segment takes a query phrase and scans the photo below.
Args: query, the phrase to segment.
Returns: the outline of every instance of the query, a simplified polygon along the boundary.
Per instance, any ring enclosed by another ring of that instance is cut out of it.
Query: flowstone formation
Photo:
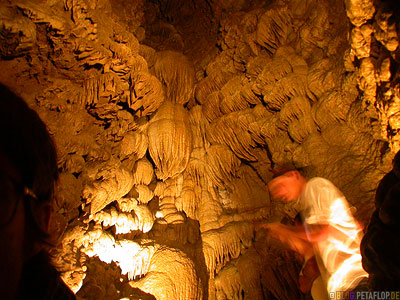
[[[399,110],[400,100],[398,77],[399,73],[398,66],[400,58],[399,41],[399,3],[395,1],[353,1],[346,1],[347,14],[352,24],[350,39],[351,48],[346,53],[345,60],[348,72],[355,70],[358,75],[358,86],[360,90],[360,98],[363,109],[367,117],[373,120],[373,125],[384,139],[388,141],[393,152],[400,150],[399,136],[400,122]]]
[[[366,225],[374,208],[373,197],[379,181],[391,168],[391,161],[400,144],[398,139],[399,91],[398,72],[399,56],[398,37],[399,19],[393,4],[368,1],[301,0],[253,1],[182,1],[106,0],[24,1],[3,1],[0,10],[1,33],[0,38],[1,71],[0,80],[14,89],[36,110],[47,125],[56,142],[60,175],[52,230],[61,238],[54,254],[64,280],[80,299],[309,299],[310,295],[300,294],[297,281],[302,259],[263,232],[253,233],[251,221],[277,221],[284,217],[291,222],[295,212],[270,201],[266,186],[276,166],[289,165],[304,168],[309,176],[325,177],[334,182],[357,209],[356,217]]]

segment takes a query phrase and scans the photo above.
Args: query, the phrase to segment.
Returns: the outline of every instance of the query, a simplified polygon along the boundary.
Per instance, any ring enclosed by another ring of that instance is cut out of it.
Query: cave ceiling
[[[304,169],[307,176],[326,177],[336,184],[357,209],[356,216],[363,225],[368,222],[374,206],[374,193],[380,179],[390,169],[393,156],[400,148],[399,11],[397,1],[325,0],[228,1],[106,0],[45,0],[39,1],[1,1],[0,80],[20,94],[45,122],[56,143],[60,173],[52,231],[60,236],[55,258],[65,281],[80,299],[265,299],[303,299],[293,281],[298,271],[292,256],[264,237],[253,236],[251,221],[273,221],[292,214],[291,208],[270,201],[266,187],[274,168],[288,165]]]

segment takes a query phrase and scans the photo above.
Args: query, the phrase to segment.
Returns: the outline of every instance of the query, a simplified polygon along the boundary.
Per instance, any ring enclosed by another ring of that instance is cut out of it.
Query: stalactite
[[[227,193],[226,199],[222,203],[225,210],[232,211],[238,211],[239,214],[242,211],[253,210],[257,214],[257,209],[268,208],[270,206],[268,193],[266,185],[259,176],[260,176],[254,169],[247,165],[242,165],[238,171],[237,176],[232,182],[227,184],[232,193]]]
[[[138,160],[143,158],[147,150],[148,146],[148,139],[146,135],[136,132],[131,132],[133,133],[129,133],[125,134],[120,144],[120,158],[123,159],[133,155],[133,160]]]
[[[184,211],[187,217],[195,220],[198,219],[197,211],[199,203],[198,195],[201,194],[200,187],[195,185],[188,175],[185,179],[184,185],[182,189],[181,195],[175,200],[175,205],[178,211]]]
[[[258,91],[260,89],[265,85],[272,84],[277,81],[283,78],[287,74],[292,72],[293,70],[289,62],[285,57],[279,56],[275,57],[274,55],[274,59],[270,61],[267,61],[267,63],[257,77],[256,87]]]
[[[350,104],[346,102],[345,96],[340,92],[333,92],[331,93],[327,93],[321,97],[319,101],[313,105],[312,110],[313,117],[317,125],[322,129],[328,128],[336,123],[346,121],[347,113],[350,108]]]
[[[153,199],[154,194],[147,185],[137,185],[134,187],[135,191],[139,194],[138,198],[137,198],[140,203],[146,204]]]
[[[205,135],[206,129],[209,123],[206,118],[206,116],[203,110],[203,105],[198,105],[193,107],[190,111],[189,120],[191,127],[192,134],[193,138],[193,149],[198,148],[205,147],[209,145],[209,143],[205,137]]]
[[[165,180],[182,172],[185,168],[188,162],[190,153],[192,149],[192,136],[187,113],[183,107],[179,104],[166,103],[155,115],[151,121],[147,132],[149,140],[149,153],[157,168],[156,171],[156,175],[160,180]],[[170,110],[172,113],[168,114]]]
[[[1,56],[10,58],[13,57],[17,57],[25,53],[30,51],[34,46],[36,41],[37,35],[35,25],[33,21],[22,16],[18,14],[10,8],[2,7],[1,11],[2,15],[1,22],[3,28],[2,33],[0,52]],[[11,42],[13,40],[18,42]]]
[[[290,31],[291,19],[290,13],[285,6],[276,5],[276,6],[269,9],[263,14],[259,21],[257,25],[257,42],[262,46],[266,48],[269,52],[274,53],[279,46],[285,43]]]
[[[108,162],[94,166],[94,173],[90,174],[89,177],[93,182],[84,186],[83,192],[83,196],[91,205],[90,211],[92,215],[101,210],[111,202],[120,198],[127,194],[133,186],[133,177],[128,171],[121,167],[119,162],[111,160]]]
[[[175,197],[173,197],[167,196],[160,199],[160,203],[158,213],[157,211],[156,217],[159,218],[163,219],[168,224],[179,224],[184,222],[184,217],[177,209],[175,205]]]
[[[250,245],[253,234],[250,225],[245,223],[231,223],[219,229],[206,231],[202,233],[203,249],[205,259],[208,271],[211,277],[217,272],[232,259],[237,258],[240,254],[242,247],[249,247]]]
[[[157,78],[164,84],[166,92],[165,93],[167,100],[179,104],[185,104],[193,97],[194,79],[195,75],[194,72],[194,68],[189,59],[180,53],[171,51],[162,51],[155,54],[154,72]]]
[[[207,174],[215,185],[223,187],[225,182],[230,181],[233,175],[234,177],[240,165],[240,161],[227,146],[221,145],[212,145],[207,151],[205,157]]]
[[[206,151],[204,148],[195,148],[192,152],[187,166],[185,170],[186,173],[193,178],[194,182],[198,185],[201,185],[206,174],[206,163],[205,159]]]
[[[246,76],[253,80],[260,76],[262,72],[267,72],[268,69],[264,67],[266,66],[270,66],[273,70],[272,64],[273,66],[274,62],[271,57],[261,55],[257,55],[259,56],[254,57],[247,63],[246,68],[247,66]],[[280,69],[281,70],[285,70],[285,67],[288,68],[287,64]],[[285,60],[281,62],[284,64],[288,61]],[[264,76],[264,78],[267,78],[271,76],[269,76]]]
[[[308,135],[317,130],[316,123],[315,125],[314,121],[311,116],[311,106],[309,100],[303,96],[304,97],[294,97],[288,102],[284,104],[279,115],[280,121],[288,127],[288,134],[292,139],[300,144]]]
[[[142,185],[140,184],[146,185],[146,186],[150,184],[154,178],[154,171],[153,166],[147,158],[142,158],[137,161],[134,167],[133,172],[133,180],[135,185]]]
[[[121,234],[128,233],[135,230],[139,230],[145,233],[151,230],[154,222],[154,217],[147,207],[148,206],[142,205],[135,205],[133,211],[119,213],[114,207],[109,210],[104,210],[99,212],[94,215],[93,220],[98,223],[101,223],[105,228],[115,226],[116,230],[116,234]]]
[[[254,161],[255,158],[252,152],[256,145],[253,141],[250,134],[246,130],[251,122],[255,122],[254,116],[249,112],[243,110],[238,112],[234,112],[224,116],[209,125],[206,132],[206,135],[209,141],[214,144],[225,144],[240,158],[250,161]],[[242,132],[242,135],[237,135],[237,132]]]
[[[216,107],[217,111],[221,111],[222,114],[226,114],[248,108],[255,105],[260,103],[260,101],[251,90],[251,86],[247,80],[244,76],[236,76],[231,79],[222,87],[220,91],[219,105],[220,106]]]
[[[201,104],[205,102],[208,95],[212,93],[221,89],[233,76],[231,73],[224,71],[224,68],[222,67],[222,63],[219,63],[220,68],[216,67],[212,68],[210,73],[196,85],[195,90],[195,97],[197,101]]]
[[[90,257],[95,256],[99,257],[99,259],[107,263],[111,263],[113,261],[117,263],[121,269],[121,274],[127,274],[129,278],[133,278],[144,275],[148,272],[152,256],[153,256],[159,246],[157,245],[141,245],[135,242],[127,240],[122,240],[116,241],[113,236],[104,232],[99,229],[96,229],[86,234],[82,237],[83,252]]]
[[[144,72],[133,72],[130,77],[130,94],[128,102],[128,105],[135,111],[138,116],[145,116],[155,111],[161,104],[164,100],[164,94],[161,83],[159,81],[156,77],[148,73]]]
[[[311,66],[307,75],[307,81],[308,87],[314,98],[318,98],[322,97],[326,93],[331,92],[338,84],[338,80],[340,77],[340,69],[335,66],[335,61],[332,59],[324,59],[319,61]]]
[[[222,97],[221,93],[219,91],[215,91],[208,95],[205,101],[201,106],[203,113],[205,117],[210,122],[211,122],[217,119],[222,116],[223,116],[223,114],[220,110],[220,104]]]
[[[220,217],[222,214],[222,207],[221,203],[217,199],[216,195],[205,189],[202,189],[199,197],[198,214],[198,218],[200,225],[200,231],[203,232],[220,228],[221,226],[220,221]]]

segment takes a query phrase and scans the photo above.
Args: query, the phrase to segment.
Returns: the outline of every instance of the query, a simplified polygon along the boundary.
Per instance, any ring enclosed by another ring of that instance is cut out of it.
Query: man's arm
[[[289,226],[276,222],[277,223],[259,224],[256,229],[256,230],[261,228],[268,229],[271,235],[281,240],[292,239],[299,239],[304,241],[313,242],[317,242],[325,239],[329,232],[329,225],[308,225],[306,230],[305,226],[300,225],[294,226]]]
[[[263,228],[269,229],[270,236],[271,236],[279,240],[286,245],[291,249],[299,253],[304,257],[308,257],[312,256],[312,243],[306,239],[301,238],[299,237],[303,235],[301,233],[297,233],[291,230],[295,228],[284,225],[280,223],[271,223],[267,224],[253,223],[253,226],[255,226],[255,230],[259,230]],[[296,230],[301,231],[300,225],[298,229],[296,226]]]
[[[268,224],[261,224],[260,227],[270,230],[272,236],[281,239],[289,239],[294,238],[299,239],[310,242],[317,242],[325,240],[328,236],[332,236],[339,240],[345,240],[349,237],[343,233],[339,230],[332,226],[328,224],[308,224],[305,226],[300,225],[296,226],[287,226],[280,223],[270,223]]]

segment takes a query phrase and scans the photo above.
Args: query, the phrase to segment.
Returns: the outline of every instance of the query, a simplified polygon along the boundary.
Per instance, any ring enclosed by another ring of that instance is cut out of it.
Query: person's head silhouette
[[[36,112],[28,107],[26,103],[6,87],[0,84],[0,214],[0,278],[0,299],[24,298],[26,294],[25,290],[30,288],[31,284],[26,284],[24,279],[35,265],[32,261],[38,261],[38,257],[47,257],[43,246],[49,241],[48,229],[50,217],[52,197],[55,183],[58,177],[56,153],[55,147],[45,125]],[[41,269],[48,269],[48,259],[40,259]],[[42,276],[40,280],[44,281],[46,276]],[[31,277],[32,281],[39,280]]]

